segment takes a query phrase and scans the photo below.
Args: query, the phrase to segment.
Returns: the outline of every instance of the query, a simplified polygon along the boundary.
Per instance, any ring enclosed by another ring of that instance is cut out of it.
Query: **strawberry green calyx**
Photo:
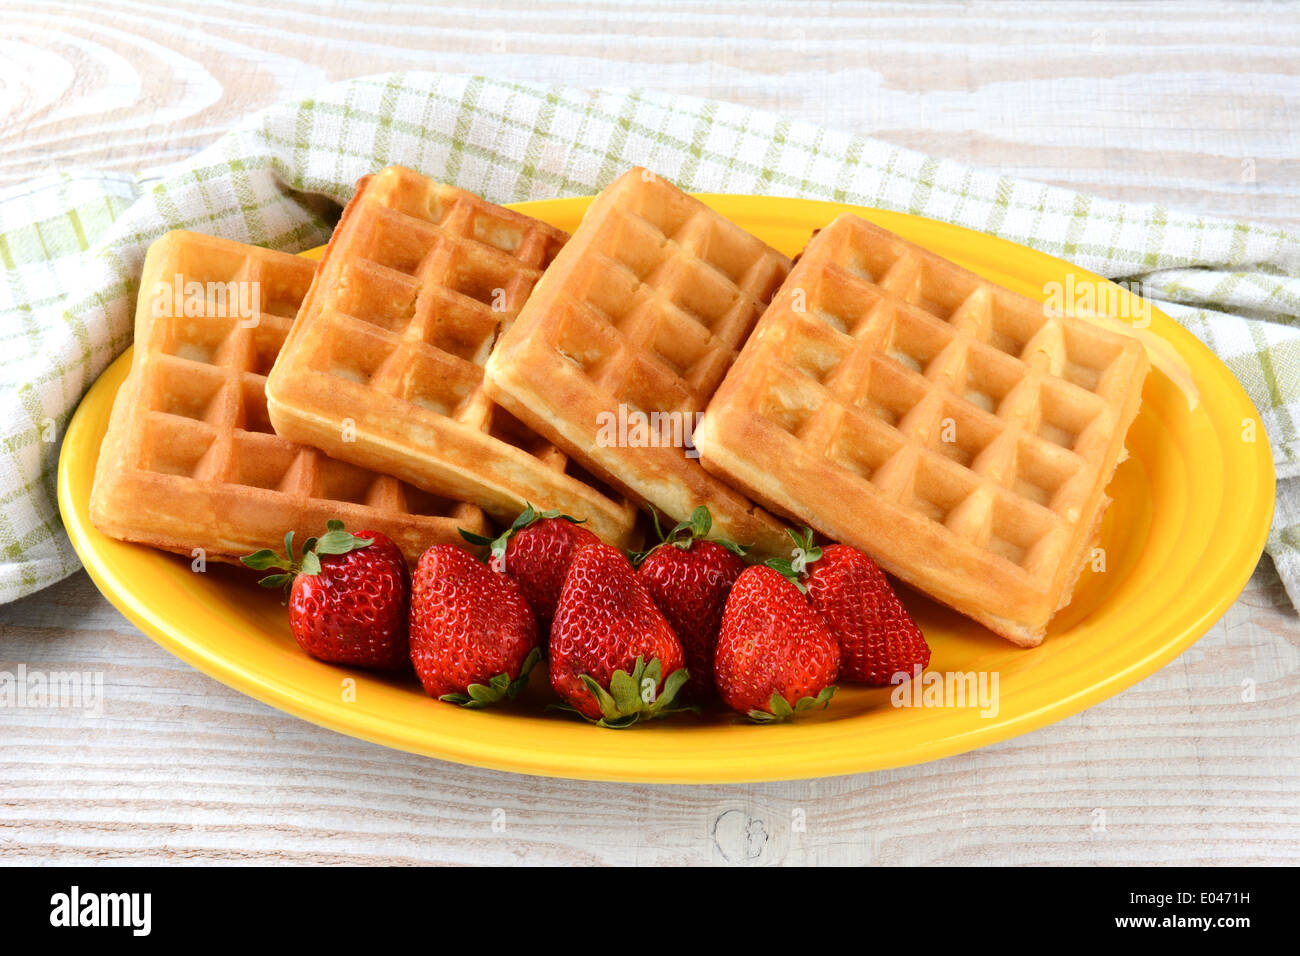
[[[793,707],[778,693],[774,692],[769,699],[770,712],[757,709],[750,709],[746,716],[755,723],[765,724],[785,722],[802,713],[818,707],[823,708],[827,707],[838,688],[834,685],[825,688],[815,697],[804,697],[799,699]]]
[[[503,561],[510,538],[520,531],[543,519],[560,519],[578,525],[585,523],[586,519],[580,519],[563,513],[556,509],[538,511],[530,504],[526,503],[526,507],[518,516],[509,528],[495,539],[458,528],[458,532],[467,542],[479,546],[488,546],[490,555],[489,562],[494,568],[500,568]]]
[[[744,557],[747,547],[726,539],[709,537],[712,526],[712,516],[707,506],[701,505],[695,508],[689,520],[679,522],[666,532],[661,528],[659,512],[653,506],[647,505],[652,517],[658,542],[646,551],[636,552],[629,556],[634,567],[639,566],[650,553],[658,547],[664,545],[671,545],[683,550],[689,550],[695,541],[711,541],[740,557]]]
[[[803,580],[810,565],[822,557],[823,552],[821,547],[815,544],[812,528],[804,527],[801,532],[786,528],[786,532],[794,543],[790,558],[775,558],[765,561],[766,565],[779,573],[799,589],[801,593],[807,593],[807,587]]]
[[[440,696],[438,700],[459,705],[468,709],[481,709],[498,703],[504,700],[514,700],[527,685],[531,672],[541,658],[540,648],[533,648],[521,666],[518,676],[512,680],[506,672],[492,677],[486,685],[477,683],[471,684],[466,688],[467,694],[452,693]]]
[[[374,544],[374,538],[359,538],[347,532],[341,520],[333,519],[327,521],[327,532],[319,537],[310,537],[304,542],[300,558],[295,555],[293,545],[294,532],[290,531],[284,536],[285,558],[270,549],[262,549],[239,559],[243,564],[255,570],[276,569],[279,573],[268,575],[258,580],[260,585],[269,589],[282,588],[286,596],[294,578],[299,574],[319,574],[321,570],[320,556],[345,554]]]
[[[630,674],[622,669],[616,670],[610,679],[608,691],[589,675],[581,675],[580,679],[599,704],[602,716],[598,719],[584,718],[599,726],[611,729],[625,729],[640,721],[663,718],[681,712],[700,713],[697,705],[681,706],[675,704],[675,697],[690,677],[686,668],[677,668],[663,681],[662,690],[656,695],[663,666],[657,657],[647,663],[639,655]],[[580,713],[567,704],[551,705],[553,709]]]

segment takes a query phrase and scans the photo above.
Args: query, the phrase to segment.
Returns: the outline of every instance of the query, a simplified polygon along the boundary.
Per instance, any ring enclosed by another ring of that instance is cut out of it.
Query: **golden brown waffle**
[[[231,561],[265,546],[279,550],[286,530],[304,536],[322,533],[328,519],[339,518],[350,529],[378,530],[392,538],[412,564],[433,543],[460,543],[457,527],[484,533],[487,524],[479,508],[430,495],[392,478],[347,464],[273,434],[266,407],[265,378],[285,338],[316,266],[304,258],[188,232],[171,232],[151,245],[144,266],[136,316],[135,347],[131,370],[117,396],[99,458],[90,503],[91,521],[109,536],[188,554],[201,547],[210,559]],[[243,291],[247,311],[234,307]]]
[[[483,366],[501,330],[513,322],[537,280],[567,238],[566,233],[396,165],[362,180],[334,233],[293,330],[271,374],[267,387],[271,419],[278,434],[322,449],[337,458],[390,473],[431,492],[473,502],[510,521],[527,503],[586,519],[586,526],[609,543],[624,544],[635,520],[635,506],[601,489],[569,458],[490,401],[482,388]]]
[[[704,471],[695,455],[673,439],[690,431],[788,269],[790,260],[673,185],[637,167],[619,178],[596,197],[577,231],[542,278],[516,323],[505,333],[486,366],[488,395],[599,475],[680,521],[701,503],[710,507],[718,534],[771,552],[789,547],[779,524],[726,484]],[[638,434],[636,427],[605,429],[621,420],[642,414],[659,426]]]
[[[1040,644],[1051,616],[1069,600],[1109,502],[1104,490],[1124,452],[1125,435],[1137,412],[1149,360],[1137,340],[1075,319],[1048,314],[1044,306],[991,283],[858,217],[844,214],[813,238],[709,406],[696,439],[706,465],[774,508],[873,555],[885,569],[1023,647]]]

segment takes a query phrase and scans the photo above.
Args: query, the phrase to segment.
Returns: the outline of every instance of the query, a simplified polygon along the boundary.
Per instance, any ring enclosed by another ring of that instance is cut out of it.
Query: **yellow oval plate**
[[[252,573],[215,565],[200,575],[183,559],[106,538],[89,523],[87,511],[93,472],[114,396],[129,368],[129,353],[115,362],[89,391],[69,426],[59,462],[59,501],[66,527],[91,576],[110,601],[156,642],[209,675],[272,706],[332,729],[400,749],[458,762],[524,773],[593,779],[682,783],[758,781],[846,774],[929,761],[1021,734],[1084,709],[1151,674],[1202,635],[1236,598],[1258,560],[1273,510],[1274,478],[1270,452],[1254,408],[1229,371],[1194,337],[1154,309],[1145,337],[1155,365],[1128,442],[1132,457],[1118,469],[1103,529],[1105,573],[1088,572],[1041,647],[1023,651],[909,590],[900,592],[934,648],[930,672],[983,674],[989,691],[996,675],[996,706],[894,706],[891,688],[842,687],[830,707],[787,725],[755,726],[719,714],[698,718],[686,715],[616,733],[542,710],[550,689],[539,669],[526,696],[511,707],[474,712],[433,701],[411,679],[386,679],[317,662],[296,648],[277,596],[255,587]],[[1057,259],[984,234],[921,218],[820,202],[765,197],[703,196],[717,210],[788,254],[797,253],[812,231],[848,208],[1015,291],[1042,300],[1053,282],[1068,290],[1104,281]],[[522,210],[572,232],[590,201],[585,198],[521,204]]]

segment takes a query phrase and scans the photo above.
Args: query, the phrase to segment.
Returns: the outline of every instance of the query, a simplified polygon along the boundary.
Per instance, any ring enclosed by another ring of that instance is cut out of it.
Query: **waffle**
[[[789,544],[776,520],[702,468],[685,439],[790,266],[790,260],[669,183],[638,167],[621,176],[595,198],[580,226],[543,277],[515,324],[504,335],[486,366],[488,395],[614,485],[679,521],[687,518],[698,504],[709,506],[718,534],[767,551],[785,550]]]
[[[795,516],[831,538],[871,553],[886,570],[1023,647],[1040,644],[1052,614],[1067,603],[1099,530],[1109,480],[1125,453],[1125,435],[1138,410],[1148,359],[1136,339],[1075,319],[1049,314],[1043,305],[1006,290],[855,216],[843,214],[813,238],[711,402],[696,438],[705,464],[776,511]]]
[[[209,559],[230,561],[263,547],[281,549],[284,533],[292,529],[300,538],[322,532],[328,519],[339,518],[351,529],[374,529],[391,537],[412,564],[432,544],[460,542],[457,527],[484,532],[487,524],[480,509],[431,495],[393,479],[341,462],[273,435],[266,408],[265,380],[312,278],[315,264],[303,258],[189,232],[171,232],[151,245],[144,266],[137,308],[133,365],[117,396],[100,453],[90,503],[92,523],[109,536],[188,554],[202,548]],[[201,282],[203,297],[185,295],[186,285]],[[247,310],[234,308],[242,289]]]
[[[484,364],[501,329],[512,323],[541,273],[567,239],[567,233],[394,165],[361,180],[336,229],[293,329],[267,383],[270,417],[278,434],[319,448],[340,459],[395,475],[430,492],[472,502],[508,521],[528,503],[586,519],[588,528],[610,543],[624,544],[635,521],[635,506],[605,491],[573,461],[490,400],[481,387]]]

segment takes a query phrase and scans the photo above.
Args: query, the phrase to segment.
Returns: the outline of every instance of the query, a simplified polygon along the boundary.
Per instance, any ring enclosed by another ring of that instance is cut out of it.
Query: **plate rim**
[[[1182,633],[1119,669],[1087,682],[1076,692],[993,724],[987,729],[947,735],[908,746],[906,753],[875,751],[858,761],[855,754],[818,755],[807,765],[713,773],[686,766],[660,764],[649,774],[570,760],[559,767],[546,759],[545,753],[518,746],[509,754],[474,750],[475,741],[454,735],[416,741],[394,729],[384,733],[385,725],[340,719],[336,710],[313,705],[312,701],[294,696],[290,687],[193,642],[176,623],[158,619],[130,590],[119,585],[86,538],[78,505],[73,499],[68,476],[76,463],[67,451],[90,417],[88,410],[115,375],[125,376],[134,347],[127,347],[91,385],[67,425],[57,467],[57,499],[64,526],[85,569],[100,592],[150,639],[203,673],[267,705],[327,729],[395,749],[477,767],[538,776],[618,782],[681,784],[741,783],[830,777],[913,765],[960,754],[1025,734],[1077,713],[1116,694],[1152,674],[1202,637],[1237,599],[1253,571],[1269,534],[1276,486],[1274,463],[1266,436],[1255,444],[1253,477],[1265,494],[1254,499],[1258,527],[1242,537],[1224,565],[1236,570]],[[952,230],[1038,260],[1038,266],[1071,273],[1090,282],[1110,283],[1105,279],[1062,259],[1004,238],[923,216],[820,200],[733,194],[693,194],[712,206],[769,206],[777,216],[785,205],[812,206],[889,221],[909,220],[924,229]],[[1153,324],[1181,357],[1192,355],[1227,385],[1227,399],[1263,424],[1258,412],[1231,370],[1198,339],[1152,304]],[[524,212],[589,203],[591,196],[508,204]]]

